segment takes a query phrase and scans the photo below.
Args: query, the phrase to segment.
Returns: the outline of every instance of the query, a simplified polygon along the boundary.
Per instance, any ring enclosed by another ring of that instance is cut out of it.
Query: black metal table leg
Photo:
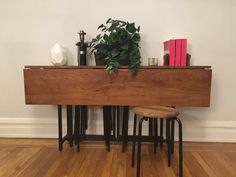
[[[149,118],[149,134],[150,138],[153,138],[153,119],[151,118]]]
[[[122,108],[123,114],[123,115],[122,119],[123,117],[122,122],[122,152],[126,151],[125,150],[125,129],[126,121],[126,117],[124,113],[124,107],[122,107],[123,109]]]
[[[86,105],[82,105],[84,106],[81,106],[81,114],[83,126],[81,127],[83,127],[82,132],[83,130],[82,134],[85,135],[85,131],[87,130],[88,124],[87,126],[88,118],[88,107]]]
[[[116,126],[116,118],[117,120],[116,113],[116,106],[112,106],[112,117],[111,115],[112,119],[112,134],[113,138],[116,138],[117,137],[116,132],[117,127]]]
[[[133,130],[133,137],[132,152],[132,167],[134,167],[135,159],[135,150],[136,136],[136,130],[137,124],[136,126],[137,122],[137,116],[135,113],[134,117]]]
[[[74,131],[75,143],[77,146],[77,151],[80,151],[80,127],[81,119],[80,121],[81,117],[80,106],[75,106],[75,121],[74,125],[75,123],[74,128],[75,126]]]
[[[103,115],[104,131],[104,138],[108,153],[110,150],[109,134],[110,128],[108,127],[110,127],[109,123],[110,125],[109,118],[110,120],[109,115],[109,106],[103,106]]]
[[[156,119],[154,119],[154,153],[156,153],[157,144],[158,140],[157,141],[158,135],[158,120]]]
[[[117,131],[116,134],[118,139],[120,135],[120,118],[121,120],[120,115],[120,107],[118,106],[116,106],[116,111],[117,115],[116,116],[117,120],[116,118],[117,122],[116,125],[117,123]]]
[[[160,146],[162,149],[163,145],[163,119],[160,119]]]
[[[104,134],[104,138],[105,144],[107,147],[107,128],[106,115],[106,108],[107,107],[103,106],[103,124]]]
[[[62,151],[63,147],[62,132],[62,106],[60,105],[58,105],[58,131],[59,145],[59,151]]]
[[[110,141],[111,137],[112,125],[112,106],[108,106],[107,109],[107,117],[108,131],[107,137],[108,147],[108,152],[110,152]]]
[[[75,111],[74,114],[75,112],[74,119],[74,142],[76,146],[78,142],[78,134],[79,132],[78,130],[79,126],[78,128],[79,124],[79,118],[80,114],[78,114],[78,111],[79,107],[77,104],[75,107]]]
[[[128,141],[128,129],[129,113],[129,108],[128,106],[124,106],[123,109],[123,122],[122,135],[123,139],[122,148],[122,152],[126,151],[125,150],[126,145],[127,147]]]
[[[80,142],[84,140],[84,131],[85,133],[84,128],[84,118],[82,112],[83,112],[83,108],[84,107],[80,106],[80,112],[79,127],[79,136]]]
[[[74,146],[73,145],[73,119],[72,110],[72,106],[70,105],[68,105],[66,106],[67,110],[66,108],[67,112],[67,132],[68,140],[70,144],[70,147]]]

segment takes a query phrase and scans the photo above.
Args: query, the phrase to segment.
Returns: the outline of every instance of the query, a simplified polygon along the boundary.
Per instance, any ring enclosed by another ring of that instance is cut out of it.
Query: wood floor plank
[[[32,158],[39,152],[40,148],[34,147],[30,147],[32,148],[22,148],[22,149],[14,158],[14,160],[8,161],[4,161],[4,165],[1,166],[0,171],[0,176],[10,176],[14,177],[17,176],[32,163]],[[8,170],[8,169],[12,169],[13,170]]]
[[[204,160],[200,155],[200,154],[196,152],[192,152],[192,154],[199,163],[206,173],[211,177],[216,177],[216,174],[214,172]]]
[[[236,171],[230,167],[230,166],[224,159],[220,157],[220,153],[218,153],[213,151],[211,152],[199,152],[199,153],[201,156],[214,171],[214,172],[217,176],[228,177],[235,177]]]
[[[87,148],[81,148],[80,152],[78,154],[78,152],[75,154],[74,159],[76,159],[72,166],[72,168],[68,175],[68,177],[75,177],[79,176],[80,172],[80,169],[82,165],[86,158],[87,154],[88,153]],[[62,167],[60,166],[59,166],[60,168]],[[70,149],[71,151],[71,148]]]
[[[6,154],[8,155],[6,155],[1,159],[0,164],[0,171],[2,171],[6,170],[7,165],[12,163],[13,161],[14,163],[15,157],[25,148],[17,148],[13,149]]]
[[[227,162],[230,166],[232,166],[233,169],[236,169],[236,153],[234,152],[223,152],[221,153],[225,155],[224,156]]]
[[[6,147],[4,148],[0,148],[0,165],[1,167],[1,162],[5,161],[3,159],[13,151],[15,150],[15,147]]]
[[[100,162],[100,159],[98,159],[102,157],[100,156],[102,149],[99,149],[95,148],[97,149],[90,149],[90,154],[88,151],[88,155],[86,159],[86,162],[82,162],[85,163],[84,168],[85,166],[84,171],[84,173],[81,173],[82,170],[80,170],[80,172],[79,176],[93,177],[96,176],[95,170],[96,172],[97,164],[101,163]],[[105,149],[104,150],[105,152]]]
[[[102,176],[104,164],[106,163],[107,155],[108,152],[107,152],[105,148],[103,149],[101,149],[100,158],[99,156],[99,161],[100,162],[96,163],[96,169],[94,171],[94,177],[98,177]]]
[[[109,152],[106,156],[106,157],[105,161],[103,165],[103,170],[101,174],[101,177],[110,177],[111,172],[110,168],[111,169],[112,162],[114,153],[114,151]]]
[[[55,151],[55,149],[53,148],[43,147],[39,152],[39,153],[34,160],[25,170],[20,173],[19,177],[31,177],[29,176],[39,177],[43,176],[49,169],[52,165],[52,164],[58,156],[59,152]]]
[[[76,148],[72,148],[66,143],[62,152],[58,152],[57,140],[31,139],[4,139],[0,139],[0,177],[136,177],[136,168],[131,168],[131,146],[129,145],[127,152],[122,153],[120,144],[112,144],[111,148],[111,152],[107,152],[103,142],[85,142],[81,143],[81,151],[77,153]],[[184,160],[183,167],[184,177],[236,177],[236,143],[184,143]],[[178,176],[178,146],[175,145],[175,152],[172,158],[172,163],[171,167],[167,167],[167,149],[165,145],[163,148],[158,147],[156,155],[153,152],[153,143],[143,143],[142,146],[141,173],[141,177],[174,177]]]
[[[222,165],[225,167],[232,177],[234,176],[235,177],[236,172],[236,168],[234,168],[231,166],[231,162],[230,164],[228,160],[227,162],[227,158],[226,160],[225,158],[222,154],[222,152],[213,152],[215,156],[218,161],[221,161]]]
[[[76,158],[77,152],[73,151],[71,151],[71,149],[67,148],[69,149],[65,149],[63,152],[59,153],[57,157],[54,162],[49,169],[44,175],[44,177],[59,176],[68,176],[70,172],[72,169],[74,163],[75,163],[78,158]]]
[[[204,169],[193,155],[192,152],[184,152],[184,161],[186,166],[189,170],[192,176],[195,177],[208,177],[208,175],[204,170]]]
[[[111,172],[109,176],[114,177],[116,177],[127,176],[126,172],[126,168],[130,168],[130,167],[127,163],[126,154],[124,153],[121,154],[118,149],[115,152],[114,150],[113,157],[111,165]]]

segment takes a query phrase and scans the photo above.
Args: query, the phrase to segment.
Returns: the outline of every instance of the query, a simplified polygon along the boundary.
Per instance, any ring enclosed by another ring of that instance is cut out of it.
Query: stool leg
[[[139,122],[139,129],[138,142],[138,146],[137,161],[137,173],[136,177],[140,177],[140,170],[141,156],[141,145],[142,131],[142,124],[144,120],[146,121],[149,119],[145,117],[143,117]]]
[[[135,113],[134,117],[133,132],[133,137],[132,152],[132,167],[134,167],[135,159],[135,150],[136,136],[136,128],[137,124],[136,126],[137,122],[137,116]]]
[[[178,122],[179,128],[179,177],[183,177],[183,155],[182,140],[182,124],[180,120],[181,119],[176,118],[174,119]]]
[[[166,137],[167,141],[168,153],[168,167],[172,166],[171,165],[171,142],[170,138],[171,140],[170,135],[170,119],[167,119],[166,122]]]
[[[174,141],[175,127],[175,121],[173,118],[171,121],[171,152],[173,155],[174,151]]]

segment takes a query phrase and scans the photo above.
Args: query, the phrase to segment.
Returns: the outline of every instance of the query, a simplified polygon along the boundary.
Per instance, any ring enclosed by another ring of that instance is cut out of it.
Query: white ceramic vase
[[[67,62],[66,53],[62,46],[57,43],[51,48],[51,63],[56,66],[61,66],[66,64]]]

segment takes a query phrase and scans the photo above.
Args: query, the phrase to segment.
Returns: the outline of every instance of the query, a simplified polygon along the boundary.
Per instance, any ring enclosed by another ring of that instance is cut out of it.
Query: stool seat
[[[180,114],[179,113],[176,109],[168,107],[160,106],[137,106],[139,107],[134,107],[134,109],[133,110],[136,115],[139,115],[144,117],[155,118],[164,118],[166,119],[176,117]]]

